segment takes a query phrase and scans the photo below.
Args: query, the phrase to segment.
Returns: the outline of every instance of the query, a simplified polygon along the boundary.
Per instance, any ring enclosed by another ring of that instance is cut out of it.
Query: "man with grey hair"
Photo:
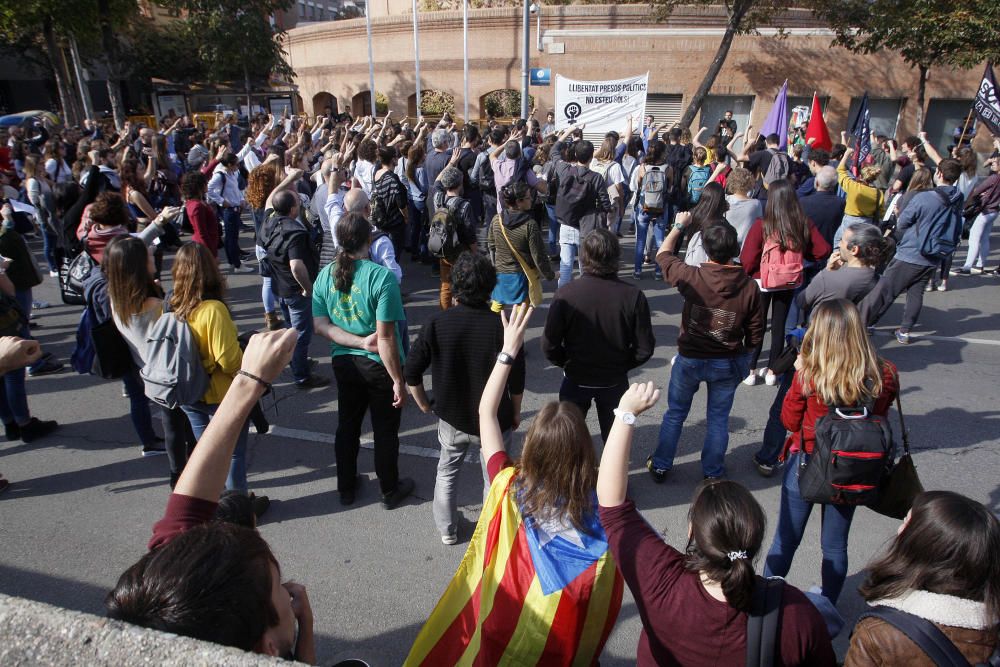
[[[448,165],[452,158],[451,145],[451,135],[446,128],[439,127],[431,134],[431,142],[434,152],[429,152],[423,165],[424,170],[428,183],[435,184],[440,174]],[[432,217],[436,206],[434,202],[435,197],[431,196],[429,200],[430,207],[428,213]],[[431,188],[436,192],[436,185]]]
[[[455,257],[467,250],[473,252],[477,251],[475,216],[469,201],[463,197],[463,174],[454,164],[449,164],[438,176],[435,184],[434,201],[435,209],[446,208],[454,219],[455,229],[460,250],[455,253]],[[441,309],[446,310],[452,306],[451,287],[451,260],[442,257],[439,262],[440,268],[440,290],[439,297]],[[458,151],[456,151],[452,162],[457,161]]]
[[[836,195],[838,181],[836,169],[828,165],[820,167],[815,173],[814,186],[816,191],[799,199],[806,216],[810,219],[827,242],[834,248],[833,240],[835,233],[840,226],[844,215],[845,201]]]

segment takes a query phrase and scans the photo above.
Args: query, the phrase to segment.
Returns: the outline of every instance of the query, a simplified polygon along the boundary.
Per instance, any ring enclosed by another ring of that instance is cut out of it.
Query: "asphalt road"
[[[460,482],[460,502],[467,521],[458,546],[442,546],[434,527],[430,507],[436,462],[436,422],[409,402],[403,414],[401,471],[417,480],[416,496],[393,512],[381,510],[370,451],[363,450],[360,465],[364,480],[356,505],[345,510],[337,500],[332,441],[337,419],[337,388],[298,392],[286,371],[276,392],[277,416],[269,400],[265,406],[275,429],[269,436],[251,433],[248,457],[251,489],[270,496],[273,504],[259,529],[277,553],[284,575],[307,585],[315,615],[321,665],[349,657],[362,657],[377,666],[397,666],[458,565],[481,506],[477,464],[466,464]],[[99,614],[104,597],[121,572],[141,556],[152,526],[162,512],[168,494],[166,457],[141,458],[119,383],[66,372],[28,380],[30,407],[37,417],[60,421],[60,431],[41,442],[0,444],[0,470],[15,484],[0,500],[0,591]],[[928,294],[915,342],[904,348],[890,336],[902,310],[897,303],[882,321],[875,338],[881,353],[900,368],[903,403],[920,473],[926,487],[958,490],[1000,511],[997,385],[1000,378],[1000,277],[952,277],[950,292]],[[665,401],[639,420],[630,491],[644,515],[675,547],[684,548],[688,502],[701,476],[698,456],[705,429],[703,392],[697,396],[683,438],[675,471],[664,486],[653,485],[642,464],[653,448]],[[765,553],[777,518],[780,478],[761,479],[749,460],[759,442],[775,387],[740,387],[730,421],[729,476],[748,486],[766,510],[769,522]],[[681,300],[675,290],[648,277],[643,281],[654,315],[657,354],[633,377],[666,385],[680,320]],[[894,533],[899,523],[861,508],[851,530],[850,575],[838,608],[850,621],[864,606],[856,592],[865,564]],[[35,294],[54,306],[38,313],[36,334],[45,348],[66,361],[72,350],[79,308],[60,305],[56,283],[48,278]],[[561,374],[543,360],[537,342],[546,311],[535,314],[527,342],[529,369],[520,441],[532,415],[557,393]],[[412,334],[437,308],[437,289],[426,267],[404,263],[408,315]],[[627,591],[620,617],[600,662],[605,665],[633,664],[641,622]],[[230,276],[230,303],[241,331],[262,327],[259,280],[255,275]],[[819,581],[819,520],[813,516],[788,579],[804,589]],[[332,377],[326,343],[314,339],[311,350],[321,373]],[[846,632],[835,643],[841,656],[847,645]],[[626,238],[622,255],[631,257],[632,240]],[[590,415],[591,431],[598,433],[594,412]]]

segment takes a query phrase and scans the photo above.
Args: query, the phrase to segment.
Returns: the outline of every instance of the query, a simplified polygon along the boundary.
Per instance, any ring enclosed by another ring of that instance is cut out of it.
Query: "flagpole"
[[[417,0],[412,0],[413,20],[414,53],[415,57],[415,86],[416,108],[416,117],[419,122],[421,115],[421,88],[420,67],[419,44],[418,13]]]
[[[974,109],[975,109],[974,104],[966,116],[966,117],[962,132],[958,142],[955,149],[961,148],[963,142],[965,138],[970,122],[971,122],[975,112]]]
[[[376,98],[373,57],[372,36],[370,9],[370,2],[366,2],[365,9],[368,49],[369,78],[370,88],[370,97],[371,113],[372,117],[377,117]]]
[[[464,85],[463,90],[464,108],[463,123],[469,123],[469,66],[468,43],[468,0],[463,0],[463,57]]]

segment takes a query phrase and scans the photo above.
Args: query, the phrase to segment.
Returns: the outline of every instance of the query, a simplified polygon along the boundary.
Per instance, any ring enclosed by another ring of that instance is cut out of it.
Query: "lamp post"
[[[371,0],[366,0],[365,7],[366,27],[367,31],[368,49],[369,76],[370,90],[370,98],[371,114],[373,117],[377,116],[373,56],[371,23],[370,10]]]
[[[420,68],[419,43],[418,15],[417,0],[412,0],[413,20],[414,49],[415,61],[415,85],[416,107],[416,115],[419,120],[421,114],[421,91]]]
[[[463,0],[463,48],[464,70],[464,87],[463,91],[464,107],[463,122],[468,124],[469,118],[469,66],[468,43],[468,0]]]

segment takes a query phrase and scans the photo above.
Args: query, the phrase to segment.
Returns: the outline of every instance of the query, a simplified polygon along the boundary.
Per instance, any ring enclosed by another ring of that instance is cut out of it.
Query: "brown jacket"
[[[935,663],[912,641],[893,626],[882,619],[869,617],[861,620],[854,629],[849,649],[843,667],[857,667],[873,665],[904,665],[908,667],[935,667]],[[947,599],[958,600],[944,595],[937,595],[937,604],[933,605],[934,613],[926,614],[934,617],[935,624],[955,645],[964,657],[973,665],[987,661],[997,646],[998,639],[997,628],[973,629],[977,624],[962,614],[950,614]],[[929,609],[927,605],[910,604],[902,603],[902,610],[924,617],[921,611]],[[939,622],[953,615],[948,621],[962,624],[972,627],[960,627]]]

